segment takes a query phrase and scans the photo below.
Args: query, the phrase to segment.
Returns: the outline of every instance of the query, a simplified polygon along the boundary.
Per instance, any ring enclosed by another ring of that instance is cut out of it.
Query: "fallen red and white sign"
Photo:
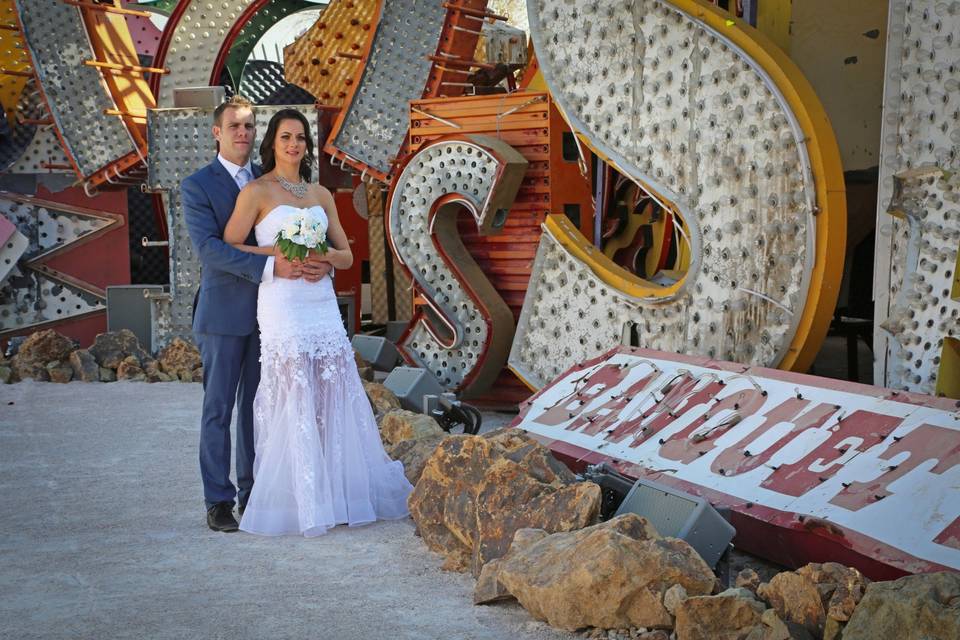
[[[908,573],[960,568],[960,415],[956,401],[770,369],[621,346],[600,357],[570,369],[525,402],[514,425],[538,437],[575,470],[606,460],[626,476],[656,479],[708,499],[717,507],[731,507],[737,547],[788,565],[831,560],[852,565],[874,579],[890,579]]]

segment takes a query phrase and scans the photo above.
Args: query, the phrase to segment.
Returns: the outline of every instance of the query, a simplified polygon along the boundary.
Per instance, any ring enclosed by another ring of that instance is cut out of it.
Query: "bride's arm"
[[[247,187],[241,190],[238,196],[235,208],[224,230],[224,241],[234,247],[242,251],[263,255],[273,255],[275,251],[273,245],[263,247],[247,245],[245,242],[257,219],[260,209],[257,196],[259,189],[257,184],[250,183]]]
[[[348,239],[339,220],[333,195],[325,187],[319,186],[320,194],[320,203],[327,214],[328,220],[327,238],[328,250],[325,254],[321,254],[314,259],[321,262],[326,262],[336,269],[349,269],[353,263],[353,258]]]

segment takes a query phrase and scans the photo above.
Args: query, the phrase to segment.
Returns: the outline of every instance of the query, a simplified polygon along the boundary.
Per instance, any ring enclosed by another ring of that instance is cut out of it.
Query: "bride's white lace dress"
[[[294,534],[319,535],[337,524],[361,525],[379,519],[401,518],[408,514],[406,500],[412,488],[399,461],[391,461],[383,449],[375,419],[358,374],[352,349],[341,320],[331,279],[327,277],[317,283],[279,278],[259,287],[258,319],[261,336],[261,379],[254,405],[255,454],[254,483],[239,529],[253,533],[271,535]],[[284,220],[300,210],[283,204],[270,212],[254,229],[259,246],[271,246]],[[327,217],[322,207],[311,207],[312,213]]]

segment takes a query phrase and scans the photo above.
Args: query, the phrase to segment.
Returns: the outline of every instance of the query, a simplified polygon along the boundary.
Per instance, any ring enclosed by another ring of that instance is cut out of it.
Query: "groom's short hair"
[[[241,95],[237,94],[232,96],[227,100],[220,104],[215,110],[213,114],[213,124],[219,126],[221,123],[223,114],[227,109],[234,108],[248,108],[252,111],[255,111],[253,102]]]

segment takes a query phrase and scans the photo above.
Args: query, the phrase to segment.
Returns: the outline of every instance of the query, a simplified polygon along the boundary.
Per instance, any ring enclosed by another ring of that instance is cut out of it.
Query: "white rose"
[[[308,229],[300,233],[302,240],[301,244],[309,248],[314,248],[318,245],[320,241],[317,235],[313,229]]]
[[[284,239],[293,240],[295,236],[299,234],[300,228],[299,220],[291,219],[284,224],[281,229],[281,235]]]

